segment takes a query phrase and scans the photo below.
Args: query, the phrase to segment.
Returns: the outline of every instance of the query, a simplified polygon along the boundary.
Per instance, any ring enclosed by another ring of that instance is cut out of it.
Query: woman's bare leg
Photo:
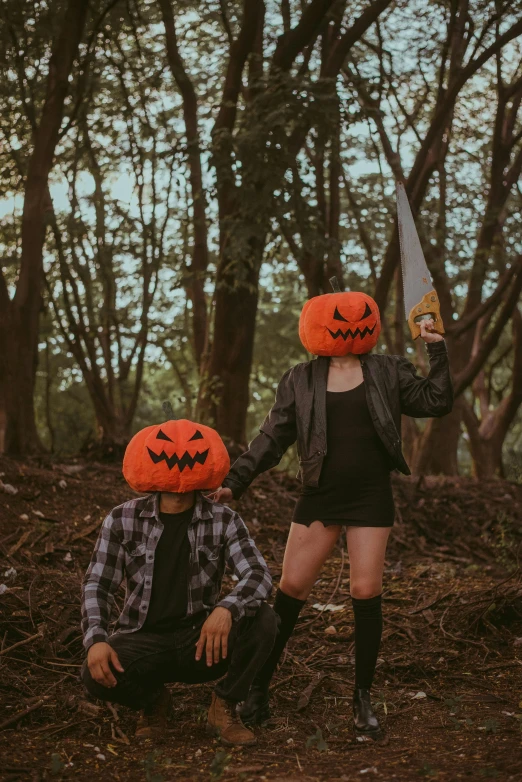
[[[350,592],[352,597],[359,599],[367,599],[381,594],[385,556],[387,544],[391,529],[390,527],[347,527],[347,546],[350,565]]]
[[[303,601],[307,599],[316,581],[325,562],[334,548],[339,538],[341,531],[341,527],[336,525],[326,527],[319,521],[315,521],[308,527],[292,522],[285,550],[280,588],[286,595]]]

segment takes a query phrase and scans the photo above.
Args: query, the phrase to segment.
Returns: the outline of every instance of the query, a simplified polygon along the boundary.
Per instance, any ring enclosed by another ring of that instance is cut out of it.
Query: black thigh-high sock
[[[381,595],[366,599],[352,598],[352,603],[355,622],[355,689],[370,689],[373,680],[382,634],[382,604]]]
[[[288,640],[292,634],[301,611],[306,602],[287,595],[278,588],[274,603],[274,610],[280,619],[279,630],[271,653],[256,677],[256,683],[267,688],[276,669]]]

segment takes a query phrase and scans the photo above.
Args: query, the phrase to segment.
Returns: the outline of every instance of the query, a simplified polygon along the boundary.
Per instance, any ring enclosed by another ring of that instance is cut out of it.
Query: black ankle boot
[[[250,726],[262,725],[270,720],[269,695],[269,690],[267,685],[253,683],[250,689],[249,695],[240,708],[240,715],[244,724]]]
[[[384,733],[374,712],[371,704],[370,689],[354,689],[353,705],[354,725],[356,734],[360,736],[365,736],[377,741],[384,738]]]

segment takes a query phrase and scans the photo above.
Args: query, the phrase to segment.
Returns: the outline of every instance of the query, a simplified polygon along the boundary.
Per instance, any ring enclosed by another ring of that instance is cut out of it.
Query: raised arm
[[[110,513],[104,521],[88,568],[83,582],[82,593],[82,630],[84,638],[84,646],[87,650],[95,643],[106,641],[108,636],[108,627],[113,597],[123,578],[124,550],[115,529],[115,521]]]
[[[275,402],[260,429],[260,434],[256,436],[250,444],[248,449],[236,460],[222,486],[229,489],[237,500],[254,479],[263,472],[277,465],[286,451],[295,441],[297,436],[296,428],[294,381],[293,368],[284,374],[277,388]]]
[[[231,516],[226,532],[226,557],[227,563],[239,580],[234,589],[219,602],[218,606],[226,608],[231,612],[234,621],[255,613],[263,601],[267,600],[271,593],[272,587],[272,579],[267,566],[262,556],[251,537],[244,522],[238,514],[234,512]]]
[[[406,359],[401,356],[398,360],[398,369],[400,393],[401,413],[413,417],[441,417],[451,412],[453,405],[453,387],[450,374],[448,356],[445,342],[443,340],[426,344],[430,363],[430,370],[427,377],[420,376],[414,366]]]

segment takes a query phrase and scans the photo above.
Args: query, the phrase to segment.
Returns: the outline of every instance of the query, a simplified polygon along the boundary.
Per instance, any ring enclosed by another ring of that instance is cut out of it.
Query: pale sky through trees
[[[345,286],[375,295],[386,319],[379,350],[406,353],[422,364],[423,358],[405,330],[395,240],[395,179],[405,178],[425,253],[449,324],[478,316],[478,305],[494,297],[481,326],[464,326],[452,352],[470,408],[486,416],[485,396],[476,384],[485,381],[494,411],[509,397],[516,315],[505,311],[499,336],[494,331],[521,249],[522,192],[516,175],[521,138],[517,104],[522,53],[521,37],[511,32],[519,22],[518,6],[482,1],[380,0],[336,5],[328,19],[317,18],[285,64],[282,7],[289,9],[288,29],[301,25],[303,3],[267,0],[261,38],[250,37],[253,22],[239,2],[182,4],[154,1],[108,5],[101,1],[88,18],[71,71],[48,181],[52,205],[42,255],[45,274],[37,376],[51,388],[48,405],[54,393],[85,395],[86,372],[100,373],[81,409],[86,411],[105,387],[108,407],[127,404],[143,349],[145,386],[170,386],[188,407],[233,387],[235,372],[245,372],[235,395],[248,401],[249,433],[270,402],[274,386],[289,362],[305,359],[297,335],[297,319],[305,297],[326,292],[333,267]],[[0,242],[6,286],[11,298],[17,288],[23,247],[20,238],[26,169],[33,150],[32,129],[42,117],[51,40],[60,22],[48,3],[36,3],[33,20],[11,6],[0,130],[2,186],[0,201]],[[360,23],[362,28],[328,78],[324,78],[337,46]],[[479,374],[471,358],[483,342],[492,348]],[[231,40],[243,41],[247,49],[236,74],[238,49],[231,49]],[[222,391],[214,393],[201,386],[207,370]],[[148,402],[140,396],[132,426],[138,426]],[[284,79],[278,83],[273,63],[281,54]],[[168,8],[176,47],[167,47]],[[196,104],[198,124],[191,128],[191,90]],[[243,289],[237,301],[226,301],[225,290]],[[78,62],[88,66],[84,83],[79,80]],[[230,404],[226,426],[233,427],[234,405]],[[499,138],[496,127],[512,128],[506,138]],[[221,348],[216,331],[220,322],[225,330]],[[239,307],[225,329],[226,312]],[[253,16],[258,2],[244,5]],[[504,194],[502,181],[514,177]],[[143,331],[147,345],[135,342]]]

